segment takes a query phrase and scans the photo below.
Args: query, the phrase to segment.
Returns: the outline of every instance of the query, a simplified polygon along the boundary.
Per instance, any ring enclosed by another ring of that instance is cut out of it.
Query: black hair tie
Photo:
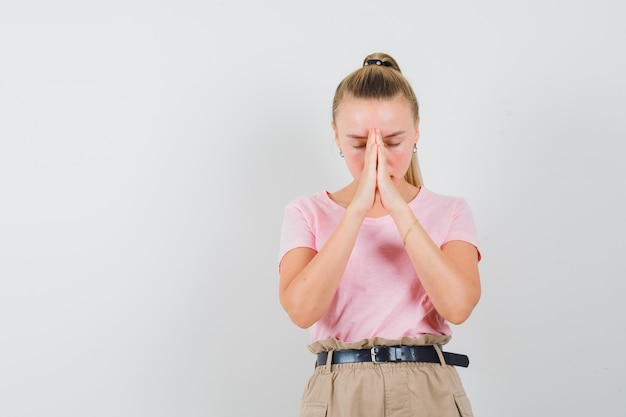
[[[365,66],[374,65],[379,65],[390,67],[391,65],[391,63],[389,62],[383,61],[379,59],[370,59],[366,61]]]

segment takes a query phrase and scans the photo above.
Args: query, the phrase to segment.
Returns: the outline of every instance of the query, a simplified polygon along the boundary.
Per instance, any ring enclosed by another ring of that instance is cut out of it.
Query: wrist
[[[389,207],[387,208],[389,213],[396,222],[397,223],[403,219],[414,218],[414,214],[408,203],[402,200],[400,203],[395,206]]]
[[[404,236],[402,240],[402,244],[406,247],[407,242],[407,238],[408,238],[410,233],[416,228],[419,223],[418,219],[417,221],[416,219],[407,230],[404,234]]]
[[[366,215],[367,211],[367,210],[350,204],[346,207],[344,217],[355,219],[360,222],[362,222]]]

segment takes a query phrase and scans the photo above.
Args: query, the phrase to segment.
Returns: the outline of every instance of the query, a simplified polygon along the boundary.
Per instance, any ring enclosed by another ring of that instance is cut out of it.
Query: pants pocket
[[[473,417],[471,406],[469,400],[464,392],[454,394],[454,399],[458,410],[461,417]]]
[[[306,402],[301,405],[300,412],[300,417],[326,417],[327,411],[327,404],[318,402]]]

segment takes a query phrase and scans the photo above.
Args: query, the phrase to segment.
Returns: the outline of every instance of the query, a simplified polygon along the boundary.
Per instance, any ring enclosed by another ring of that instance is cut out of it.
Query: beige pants
[[[325,365],[316,367],[304,391],[299,417],[460,417],[473,417],[471,407],[465,393],[456,369],[452,366],[441,364],[414,362],[378,363],[365,362],[334,365]],[[433,336],[418,339],[387,340],[383,339],[370,339],[355,343],[346,344],[333,340],[317,342],[308,347],[314,353],[329,351],[329,357],[334,349],[370,348],[374,345],[397,345],[444,344],[450,339]]]

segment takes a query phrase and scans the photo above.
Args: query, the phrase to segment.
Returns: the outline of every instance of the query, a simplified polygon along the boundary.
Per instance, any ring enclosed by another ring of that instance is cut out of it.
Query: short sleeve
[[[453,208],[450,227],[442,245],[450,241],[459,240],[467,242],[475,246],[478,251],[478,258],[480,261],[481,257],[479,243],[475,224],[471,210],[465,199],[458,198]]]
[[[292,202],[285,207],[281,231],[279,253],[279,264],[286,252],[298,247],[306,247],[316,250],[315,237],[311,223],[311,219],[307,218],[304,211],[298,206],[297,202]]]

